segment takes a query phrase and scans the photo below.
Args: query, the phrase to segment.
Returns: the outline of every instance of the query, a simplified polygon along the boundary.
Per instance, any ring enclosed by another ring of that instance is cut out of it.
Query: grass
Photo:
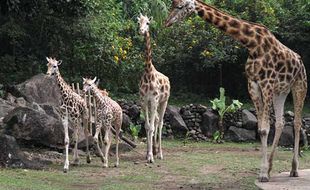
[[[257,149],[260,145],[255,143],[253,144],[238,144],[232,143],[216,144],[201,142],[188,142],[185,147],[181,141],[164,141],[164,160],[158,160],[153,164],[147,164],[144,160],[145,144],[141,145],[133,151],[121,154],[120,168],[102,168],[98,158],[94,158],[91,164],[85,164],[85,158],[81,159],[82,165],[75,167],[71,167],[69,173],[66,174],[62,173],[62,163],[57,165],[51,165],[48,169],[41,171],[17,169],[0,169],[0,189],[21,189],[26,190],[38,189],[42,190],[67,189],[106,189],[110,190],[127,189],[223,189],[257,189],[254,184],[259,169],[260,161],[260,153]],[[274,166],[273,175],[279,172],[290,170],[291,164],[292,153],[284,149],[280,149],[274,162]],[[300,168],[310,168],[310,152],[305,152],[305,156],[300,159]],[[113,165],[114,157],[110,158],[110,165]]]

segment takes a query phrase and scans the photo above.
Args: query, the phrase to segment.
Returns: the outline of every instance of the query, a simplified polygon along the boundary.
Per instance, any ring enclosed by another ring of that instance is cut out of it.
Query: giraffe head
[[[143,35],[147,32],[149,31],[149,25],[151,21],[151,19],[146,16],[143,16],[140,12],[140,16],[136,19],[138,19],[139,27],[139,32],[142,36]]]
[[[87,79],[83,78],[83,89],[84,93],[85,93],[90,90],[96,86],[96,82],[95,84],[97,78],[96,77],[93,79]]]
[[[48,69],[46,74],[49,76],[55,75],[58,71],[59,72],[58,66],[61,65],[62,61],[60,60],[58,61],[54,58],[50,58],[46,57],[47,61],[48,61],[47,65]]]
[[[175,23],[180,21],[184,19],[186,17],[190,15],[194,12],[195,12],[195,0],[172,0],[172,7],[169,15],[165,23],[165,26],[168,27]]]

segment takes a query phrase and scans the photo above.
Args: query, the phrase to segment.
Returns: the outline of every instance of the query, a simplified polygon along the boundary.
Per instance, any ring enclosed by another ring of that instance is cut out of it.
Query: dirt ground
[[[58,156],[56,160],[43,171],[39,171],[15,169],[0,169],[0,189],[127,189],[214,189],[258,189],[255,184],[260,164],[260,155],[259,144],[236,144],[232,143],[216,144],[202,142],[198,143],[194,142],[187,143],[185,146],[181,141],[164,141],[164,160],[157,160],[152,164],[147,164],[145,160],[145,144],[141,144],[135,149],[131,151],[121,153],[120,164],[120,168],[114,168],[114,156],[110,157],[109,168],[102,168],[102,164],[98,157],[93,157],[92,164],[86,164],[85,156],[81,156],[81,164],[78,166],[71,166],[68,174],[61,173],[63,165]],[[280,149],[274,162],[273,176],[277,173],[290,170],[291,164],[292,152],[285,149]],[[300,168],[310,168],[310,156],[309,152],[305,152],[304,157],[300,159]]]

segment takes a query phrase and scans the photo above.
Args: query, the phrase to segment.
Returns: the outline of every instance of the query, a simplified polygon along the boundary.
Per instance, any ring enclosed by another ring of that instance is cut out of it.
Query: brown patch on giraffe
[[[262,46],[264,50],[264,52],[269,52],[271,48],[271,46],[268,40],[267,40],[265,37],[264,42]]]
[[[241,25],[240,22],[235,19],[233,19],[227,23],[229,24],[229,25],[234,28],[240,28]]]
[[[211,23],[213,20],[213,14],[210,12],[206,12],[207,14],[208,19]]]
[[[158,92],[156,91],[154,91],[153,95],[156,96],[158,95]]]
[[[198,15],[203,18],[204,18],[205,12],[203,9],[201,9],[198,11]]]
[[[256,34],[255,36],[256,40],[259,45],[262,44],[262,36],[260,34]]]
[[[247,36],[252,37],[254,36],[254,31],[250,29],[250,25],[246,24],[244,24],[242,28],[242,30],[243,34]]]
[[[154,85],[151,83],[149,87],[151,92],[152,91],[154,90]]]
[[[246,45],[246,46],[251,49],[255,47],[256,47],[257,43],[256,45],[256,41],[252,40]]]
[[[164,86],[162,86],[160,90],[162,92],[164,92]]]
[[[214,17],[214,19],[213,24],[217,26],[218,26],[218,25],[221,20],[219,17]]]
[[[229,19],[229,17],[225,15],[223,17],[224,20],[228,21]]]
[[[239,30],[234,29],[230,29],[229,31],[228,29],[228,33],[229,33],[234,36],[236,36],[240,35],[240,34]]]
[[[219,29],[225,32],[227,31],[227,24],[225,22],[221,22],[218,27]]]
[[[155,82],[153,81],[155,81],[155,77],[153,73],[151,76],[151,81]]]

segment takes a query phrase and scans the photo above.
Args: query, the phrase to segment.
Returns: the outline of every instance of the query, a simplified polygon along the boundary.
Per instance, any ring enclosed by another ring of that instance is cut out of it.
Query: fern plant
[[[221,87],[220,90],[220,97],[210,101],[212,104],[212,109],[217,111],[219,115],[219,131],[215,132],[215,133],[213,136],[213,140],[217,142],[220,142],[223,138],[224,135],[223,122],[224,115],[229,112],[231,113],[235,112],[242,107],[243,104],[238,100],[233,100],[232,104],[228,106],[226,104],[225,89]]]
[[[137,140],[139,133],[141,129],[141,127],[142,126],[138,125],[131,124],[130,127],[131,135],[133,136],[134,140]]]

